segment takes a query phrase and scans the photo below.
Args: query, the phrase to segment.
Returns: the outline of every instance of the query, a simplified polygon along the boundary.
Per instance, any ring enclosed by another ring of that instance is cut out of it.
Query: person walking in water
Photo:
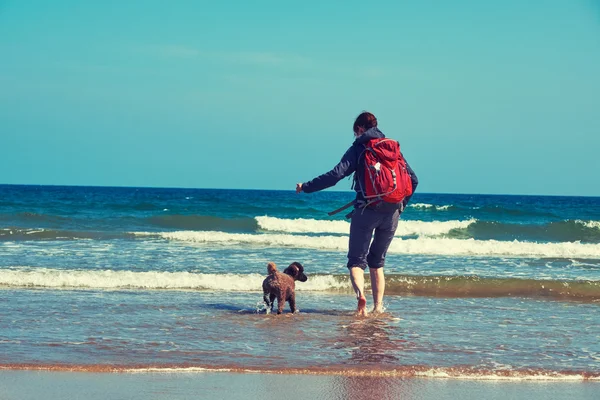
[[[313,193],[333,186],[342,179],[354,173],[353,187],[356,192],[351,218],[347,267],[350,273],[350,279],[358,300],[357,313],[362,316],[367,316],[364,282],[365,268],[369,268],[374,305],[373,313],[383,313],[383,297],[385,289],[385,279],[383,270],[386,254],[395,233],[400,215],[407,205],[418,184],[417,176],[404,159],[397,142],[386,138],[379,129],[376,117],[371,112],[363,112],[356,119],[353,126],[355,140],[337,165],[331,170],[307,182],[296,184],[296,192]],[[389,183],[388,188],[379,182],[379,175],[384,176],[386,169]],[[387,151],[381,151],[384,146]],[[377,188],[386,192],[381,193]]]

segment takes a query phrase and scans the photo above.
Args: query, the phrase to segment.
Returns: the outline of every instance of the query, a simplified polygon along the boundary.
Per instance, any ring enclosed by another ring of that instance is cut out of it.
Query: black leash
[[[336,214],[354,205],[355,203],[355,201],[353,200],[347,204],[333,211],[329,212],[328,213],[329,216],[335,215]]]

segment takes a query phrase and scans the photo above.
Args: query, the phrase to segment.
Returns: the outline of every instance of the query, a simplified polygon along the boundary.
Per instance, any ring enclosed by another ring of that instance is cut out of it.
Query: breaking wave
[[[600,245],[575,242],[551,243],[542,243],[519,241],[478,240],[472,239],[436,238],[398,239],[393,240],[388,252],[396,254],[419,254],[457,256],[506,256],[596,259],[600,258]],[[177,232],[137,232],[133,234],[142,237],[156,237],[168,240],[223,245],[250,245],[254,246],[304,248],[323,250],[347,251],[348,238],[341,236],[317,236],[274,234],[238,234],[218,232],[175,231]]]
[[[432,221],[410,220],[400,219],[395,237],[442,238],[511,241],[516,240],[527,242],[579,242],[600,244],[600,221],[588,220],[568,220],[549,222],[541,224],[525,224],[490,221],[472,218],[463,220]],[[315,237],[323,234],[340,235],[349,235],[350,223],[344,220],[326,220],[299,218],[294,219],[266,216],[229,218],[201,215],[187,215],[171,214],[128,220],[132,230],[167,231],[217,232],[210,235],[233,234],[302,234]],[[91,239],[100,240],[132,238],[131,234],[120,230],[123,225],[107,230],[105,225],[100,224],[96,230],[91,224],[88,229],[82,229],[81,220],[74,224],[70,222],[62,229],[39,222],[41,226],[7,226],[0,228],[0,241],[67,240]],[[55,217],[33,214],[35,220],[44,221]],[[257,237],[259,242],[264,239]]]
[[[67,270],[44,268],[12,268],[10,269],[0,269],[0,287],[37,288],[72,289],[131,289],[154,290],[204,290],[227,291],[250,291],[261,290],[262,285],[265,275],[257,274],[210,274],[187,272],[160,272],[156,271],[142,272],[106,270],[101,271]],[[309,281],[297,286],[297,290],[321,291],[341,289],[347,286],[345,280],[331,275],[313,276]]]
[[[338,221],[307,219],[283,219],[265,216],[256,217],[259,227],[264,231],[292,233],[326,233],[349,234],[350,223],[345,221]],[[403,220],[399,220],[396,236],[436,236],[445,234],[455,229],[464,229],[476,222],[475,218],[463,221],[434,221],[430,222]]]
[[[62,289],[98,289],[115,290],[119,289],[142,290],[203,290],[232,292],[241,291],[260,291],[265,276],[261,274],[211,274],[188,272],[143,272],[107,270],[99,271],[69,270],[24,267],[0,270],[0,287]],[[515,278],[486,278],[475,276],[416,276],[396,274],[389,274],[386,278],[386,295],[411,295],[445,297],[542,297],[561,299],[586,300],[600,300],[600,281],[581,280],[577,281],[521,279]],[[295,286],[297,291],[334,292],[350,293],[349,279],[347,275],[338,274],[330,275],[310,275],[308,281]]]

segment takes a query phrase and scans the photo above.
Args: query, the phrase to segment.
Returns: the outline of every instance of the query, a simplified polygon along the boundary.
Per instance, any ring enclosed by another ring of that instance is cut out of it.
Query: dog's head
[[[303,282],[307,281],[307,277],[304,273],[304,267],[298,262],[292,262],[283,272],[291,276],[296,280]]]

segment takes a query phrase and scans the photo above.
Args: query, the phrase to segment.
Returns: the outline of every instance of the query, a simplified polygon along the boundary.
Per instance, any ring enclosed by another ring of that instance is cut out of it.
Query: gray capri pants
[[[365,209],[355,209],[352,215],[350,230],[348,260],[347,268],[358,267],[365,270],[367,266],[374,269],[383,267],[385,262],[385,256],[394,236],[398,224],[400,213],[399,209],[385,212],[373,209],[367,208]]]

